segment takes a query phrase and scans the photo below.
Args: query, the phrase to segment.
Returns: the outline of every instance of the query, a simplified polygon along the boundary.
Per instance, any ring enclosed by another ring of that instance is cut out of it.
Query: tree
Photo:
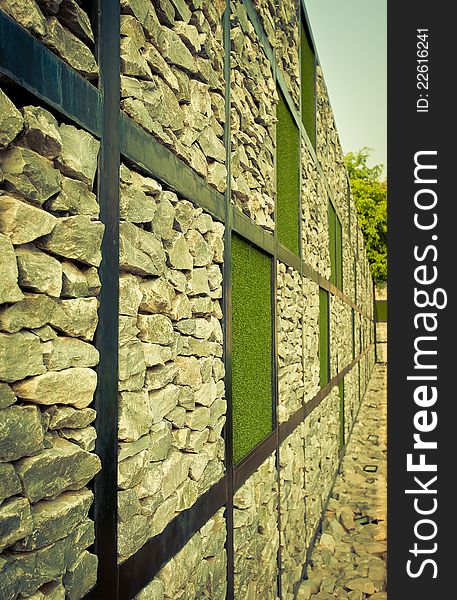
[[[379,179],[383,169],[383,165],[368,166],[367,161],[371,151],[365,147],[355,153],[349,152],[345,157],[345,161],[349,176],[352,192],[359,217],[360,226],[365,239],[368,258],[375,283],[384,283],[387,279],[387,181]]]

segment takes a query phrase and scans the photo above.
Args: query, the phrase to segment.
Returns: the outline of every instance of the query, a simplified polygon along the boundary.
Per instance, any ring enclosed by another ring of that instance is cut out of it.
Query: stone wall
[[[300,104],[300,77],[299,54],[300,31],[299,28],[299,18],[300,4],[295,0],[284,0],[276,4],[276,59],[287,86],[295,105],[298,111]]]
[[[352,318],[351,307],[336,296],[330,295],[330,347],[332,351],[330,353],[330,377],[333,378],[347,365],[352,361]]]
[[[261,466],[257,471],[253,473],[234,495],[234,553],[235,557],[234,572],[234,599],[239,600],[261,598],[267,600],[277,600],[277,551],[279,546],[278,515],[278,487],[276,465],[276,456],[274,452]]]
[[[225,548],[226,532],[226,525],[223,508],[217,512],[159,572],[156,577],[135,596],[135,600],[186,600],[190,598],[200,599],[207,598],[213,600],[226,600],[226,552]]]
[[[201,209],[164,188],[157,182],[121,165],[120,277],[119,354],[119,559],[123,560],[134,553],[151,537],[160,534],[173,517],[192,506],[198,497],[220,479],[224,471],[224,441],[222,437],[226,411],[221,320],[223,241],[224,227]]]
[[[281,553],[282,596],[284,600],[294,600],[294,587],[301,580],[306,559],[307,543],[307,511],[305,493],[305,424],[303,423],[280,445],[280,473]]]
[[[379,362],[387,362],[388,351],[387,336],[387,322],[376,322],[376,348],[377,358]],[[375,290],[375,294],[376,300],[380,300],[387,301],[387,284],[382,286],[377,286]]]
[[[97,193],[99,140],[29,99],[33,97],[2,79],[0,98],[0,479],[0,598],[79,600],[96,582],[97,557],[93,554],[94,526],[92,521],[93,479],[101,466],[96,451],[94,394],[97,386],[98,342],[95,335],[98,322],[102,236]],[[277,423],[284,426],[297,411],[308,414],[233,494],[234,596],[237,600],[278,599],[280,569],[283,600],[293,600],[338,467],[343,444],[349,436],[373,366],[373,291],[366,254],[321,67],[316,68],[316,147],[301,136],[300,256],[290,261],[295,269],[277,260],[276,303],[278,399],[275,412]],[[223,282],[225,226],[199,206],[200,197],[185,198],[122,157],[120,172],[118,439],[118,563],[133,557],[152,537],[160,536],[173,519],[194,508],[196,501],[226,474],[226,422],[223,290],[230,295],[230,282]],[[170,152],[170,163],[177,157],[193,170],[210,206],[222,198],[204,187],[205,182],[223,194],[230,176],[231,204],[250,220],[245,229],[276,249],[276,124],[277,86],[284,82],[296,113],[300,104],[298,1],[252,0],[260,19],[254,19],[243,0],[230,1],[230,124],[226,120],[222,15],[228,3],[197,0],[120,0],[121,109],[129,117],[123,124],[142,127]],[[227,520],[221,507],[135,597],[139,600],[223,600],[227,594]],[[98,78],[93,35],[85,9],[96,5],[76,0],[0,0],[0,7],[94,84]],[[330,379],[336,376],[362,353],[366,353],[324,399],[320,399],[319,285],[329,290]],[[342,225],[343,283],[340,292],[328,284],[331,274],[328,212],[331,201]],[[222,215],[223,206],[212,206],[213,214]],[[230,142],[230,158],[227,162],[225,140]],[[268,57],[274,47],[276,66]],[[262,47],[265,36],[272,48]]]
[[[100,357],[94,345],[100,284],[98,273],[103,227],[99,220],[99,207],[94,190],[99,142],[83,130],[57,121],[51,113],[37,105],[15,106],[4,92],[0,90],[0,261],[2,275],[0,287],[0,519],[0,598],[5,599],[52,593],[54,598],[79,598],[96,582],[97,556],[86,550],[94,541],[94,524],[88,516],[94,495],[87,486],[100,469],[100,460],[94,452],[96,435],[93,424],[96,414],[92,404],[97,382],[96,366]],[[83,146],[86,152],[81,156],[79,149]]]
[[[90,80],[97,80],[99,71],[95,55],[94,44],[95,40],[92,25],[84,6],[91,3],[71,0],[0,0],[0,9],[47,46],[59,57],[81,75]]]
[[[333,479],[338,467],[339,457],[339,393],[338,388],[333,388],[333,390],[309,416],[304,422],[305,468],[306,535],[305,553],[309,549],[320,520],[324,506],[332,485]]]
[[[224,131],[225,113],[223,63],[223,35],[221,19],[225,6],[224,1],[204,2],[196,0],[158,0],[153,3],[149,0],[121,0],[121,108],[135,121],[154,136],[218,190],[222,193],[226,187],[225,147],[222,140]]]
[[[276,121],[276,106],[278,99],[271,65],[248,18],[245,7],[240,0],[231,2],[232,14],[231,39],[231,173],[232,203],[261,227],[271,231],[275,226],[274,217],[276,193],[275,171]]]
[[[304,380],[305,380],[303,402],[306,403],[312,399],[318,392],[320,385],[319,339],[319,289],[318,285],[309,279],[303,277],[302,282],[304,309],[303,327],[302,331],[303,339],[303,358]]]

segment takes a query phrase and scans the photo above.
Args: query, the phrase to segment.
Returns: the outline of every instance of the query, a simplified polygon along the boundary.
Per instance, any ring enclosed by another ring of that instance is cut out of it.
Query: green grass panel
[[[301,30],[301,91],[302,113],[302,122],[314,148],[315,146],[315,79],[315,55],[313,50],[306,29],[302,23]]]
[[[320,370],[320,386],[323,387],[329,382],[329,299],[328,292],[320,287],[319,292],[319,348]]]
[[[272,366],[271,362],[272,348],[271,279],[271,258],[238,236],[232,236],[232,392],[233,414],[233,459],[236,464],[244,457],[273,430],[272,393]]]
[[[277,118],[276,135],[277,147],[276,151],[277,157],[277,193],[276,222],[279,241],[298,256],[299,252],[299,199],[300,195],[299,182],[299,131],[282,95],[278,88],[279,100],[277,107]]]

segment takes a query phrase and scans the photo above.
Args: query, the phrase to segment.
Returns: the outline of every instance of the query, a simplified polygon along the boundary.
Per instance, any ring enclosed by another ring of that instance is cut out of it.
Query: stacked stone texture
[[[339,456],[339,392],[336,386],[331,392],[306,419],[304,423],[305,455],[305,491],[306,513],[306,552],[309,548],[314,534],[318,526],[324,505],[332,486],[333,478],[338,468]]]
[[[158,0],[153,3],[149,0],[121,0],[121,108],[134,120],[222,193],[226,187],[225,149],[223,139],[225,116],[223,62],[223,33],[221,19],[225,6],[224,1],[204,2],[197,0]]]
[[[300,600],[343,598],[351,600],[387,600],[387,545],[386,541],[387,523],[386,481],[387,477],[386,416],[387,408],[385,366],[376,365],[366,397],[361,407],[359,417],[351,437],[322,522],[322,529],[312,553],[307,569],[307,578],[301,583],[296,598]],[[376,467],[375,472],[364,470],[367,465]]]
[[[303,276],[302,284],[304,308],[303,331],[303,363],[305,387],[304,388],[304,403],[310,401],[318,392],[320,385],[319,337],[319,286],[314,282]]]
[[[270,45],[274,48],[276,41],[275,23],[276,11],[276,6],[274,0],[253,0],[253,4],[259,17],[261,23]]]
[[[324,277],[329,279],[331,271],[329,241],[327,193],[322,178],[317,169],[316,164],[303,140],[302,139],[301,154],[302,180],[301,195],[301,233],[302,255],[307,263]]]
[[[303,422],[280,446],[280,485],[281,537],[282,593],[283,600],[294,600],[294,588],[301,579],[306,558],[307,539],[306,532],[305,473],[305,444],[304,440],[305,428]]]
[[[336,296],[330,295],[330,346],[333,350],[330,354],[330,378],[334,377],[346,366],[352,361],[352,318],[351,307]]]
[[[304,304],[307,299],[302,295],[301,274],[282,263],[278,262],[277,304],[278,316],[278,381],[279,395],[278,418],[279,422],[284,422],[302,406],[304,393],[303,364],[303,314]]]
[[[98,79],[99,71],[95,56],[94,43],[94,35],[89,17],[82,7],[79,0],[0,0],[0,9],[47,46],[58,56],[84,77],[90,80]]]
[[[222,359],[222,312],[220,302],[222,296],[223,226],[200,208],[164,189],[158,182],[128,169],[124,164],[121,169],[120,277],[119,354],[119,560],[134,554],[149,538],[161,533],[174,516],[188,508],[224,474],[224,445],[222,430],[225,423],[226,403],[224,397],[224,365]]]
[[[359,405],[358,373],[358,368],[356,367],[348,372],[344,379],[344,428],[345,442],[347,442],[358,411]]]
[[[1,599],[29,598],[80,598],[96,582],[97,558],[86,549],[94,542],[94,525],[88,515],[94,495],[87,487],[100,468],[100,461],[94,452],[96,433],[92,424],[97,414],[91,406],[97,382],[96,366],[100,357],[93,341],[98,319],[100,248],[104,229],[99,220],[99,207],[93,189],[100,143],[86,132],[71,125],[60,124],[51,113],[39,106],[16,107],[0,89],[0,378],[0,595]]]
[[[378,361],[383,362],[387,362],[387,322],[376,322],[376,349]],[[387,300],[387,285],[383,288],[376,288],[376,300]]]
[[[318,65],[316,69],[316,154],[328,189],[334,201],[338,208],[342,209],[345,201],[345,192],[347,189],[347,176],[344,164],[344,158],[327,90],[323,76],[321,67]]]
[[[226,524],[224,516],[224,509],[220,509],[161,570],[153,580],[135,596],[135,600],[183,600],[196,599],[225,600],[227,587],[226,578],[226,552],[225,548],[226,532]]]
[[[299,4],[296,0],[284,0],[276,4],[277,9],[276,18],[276,60],[283,76],[290,94],[294,102],[296,109],[299,110],[300,104],[300,75],[299,52],[300,39],[299,16],[300,9]]]
[[[272,600],[277,600],[277,553],[279,545],[278,516],[278,496],[277,473],[275,463],[276,453],[273,453],[247,480],[237,491],[234,496],[234,596],[235,600],[242,600],[246,598]]]
[[[231,133],[232,203],[257,224],[271,232],[274,228],[274,216],[276,192],[275,167],[276,106],[278,99],[271,64],[267,58],[241,1],[231,2],[232,16],[231,39]]]
[[[306,259],[307,263],[316,271],[320,271],[321,261],[326,265],[329,260],[327,254],[323,255],[323,248],[325,244],[321,243],[323,232],[323,223],[320,217],[320,208],[322,193],[320,186],[320,180],[316,165],[307,147],[306,143],[302,139],[301,146],[301,167],[302,177],[301,200],[301,215],[302,221],[301,234],[302,254]]]

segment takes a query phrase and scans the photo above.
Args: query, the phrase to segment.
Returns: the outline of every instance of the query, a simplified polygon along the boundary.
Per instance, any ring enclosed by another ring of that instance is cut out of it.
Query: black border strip
[[[99,163],[98,198],[100,205],[100,219],[106,225],[102,245],[102,261],[100,267],[101,290],[99,298],[99,321],[96,333],[96,346],[101,354],[97,370],[98,380],[95,401],[97,411],[96,426],[97,433],[96,452],[101,459],[102,469],[97,475],[94,482],[94,495],[95,550],[98,557],[98,573],[96,591],[96,598],[117,598],[118,591],[117,550],[117,520],[118,502],[117,493],[118,417],[118,325],[119,275],[119,169],[120,161],[119,144],[120,52],[119,48],[120,6],[116,0],[99,0],[98,25],[99,36],[98,51],[100,70],[100,86],[103,102],[103,125]]]
[[[49,49],[7,15],[0,10],[0,71],[22,87],[97,137],[101,137],[102,125],[102,99],[100,91],[63,61]]]

